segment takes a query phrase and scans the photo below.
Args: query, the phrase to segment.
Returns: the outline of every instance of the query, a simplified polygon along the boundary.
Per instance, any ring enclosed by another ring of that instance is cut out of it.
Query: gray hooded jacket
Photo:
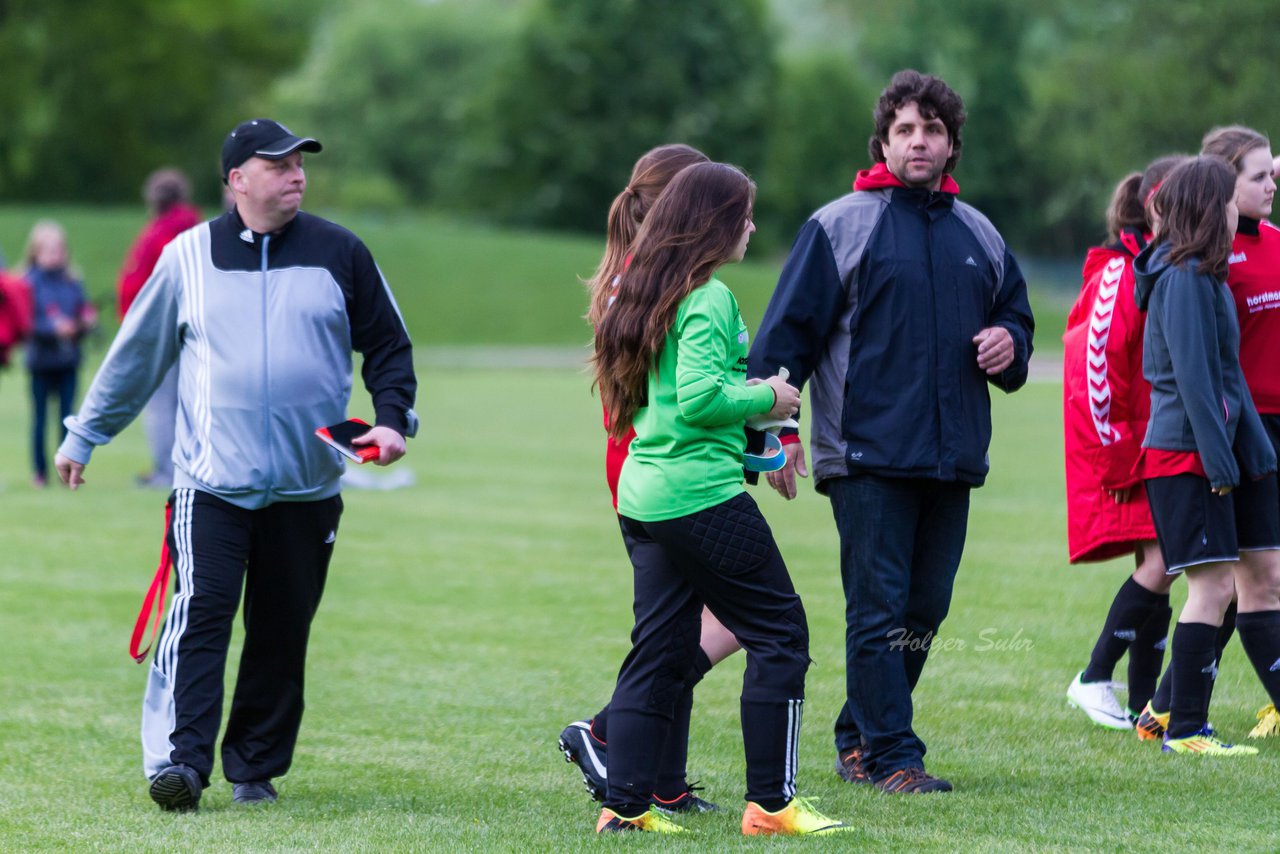
[[[1143,446],[1156,449],[1198,452],[1206,474],[1213,488],[1239,485],[1242,473],[1252,479],[1276,470],[1278,460],[1250,397],[1238,360],[1240,332],[1233,299],[1224,282],[1196,271],[1197,258],[1174,266],[1169,260],[1170,247],[1163,242],[1149,245],[1134,261],[1135,297],[1139,309],[1146,311],[1143,351],[1143,374],[1152,385],[1150,418]]]

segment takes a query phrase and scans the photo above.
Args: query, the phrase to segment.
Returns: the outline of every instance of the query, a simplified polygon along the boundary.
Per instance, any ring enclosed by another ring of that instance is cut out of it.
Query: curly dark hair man
[[[1013,393],[1026,382],[1034,328],[1024,277],[999,232],[983,214],[959,199],[959,186],[950,173],[959,159],[965,114],[962,99],[939,78],[904,69],[893,76],[875,105],[870,168],[857,173],[850,192],[821,207],[800,229],[749,353],[748,376],[762,380],[786,368],[792,384],[809,389],[810,440],[816,489],[830,499],[840,541],[840,573],[846,596],[846,702],[835,723],[836,773],[850,783],[869,783],[887,793],[947,792],[952,784],[925,772],[925,745],[913,729],[913,692],[949,607],[967,533],[970,493],[987,479],[991,433],[990,388]],[[798,429],[785,427],[780,437],[788,461],[767,476],[768,483],[786,500],[796,497],[796,477],[809,474]]]
[[[874,162],[886,163],[884,146],[888,141],[888,134],[898,112],[906,104],[914,102],[921,116],[926,119],[940,119],[945,127],[951,143],[952,152],[944,167],[944,174],[951,174],[958,162],[962,147],[961,132],[967,118],[962,98],[940,78],[909,69],[896,73],[881,94],[874,111],[875,132],[869,139],[869,152]]]

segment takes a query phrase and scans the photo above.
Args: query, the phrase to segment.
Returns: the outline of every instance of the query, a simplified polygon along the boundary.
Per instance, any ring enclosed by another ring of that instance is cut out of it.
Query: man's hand
[[[783,452],[787,458],[785,465],[780,469],[767,473],[766,477],[769,485],[785,499],[792,500],[797,496],[796,475],[807,478],[809,474],[805,460],[805,456],[802,443],[798,441],[783,445]]]
[[[375,465],[387,466],[404,456],[406,449],[405,439],[401,434],[391,428],[383,426],[375,426],[366,433],[351,440],[354,446],[373,445],[379,448],[380,452],[379,457],[372,461]]]
[[[60,480],[72,490],[76,489],[85,482],[82,476],[85,466],[68,458],[59,452],[55,457],[54,465]]]
[[[977,346],[977,361],[979,368],[992,376],[999,374],[1011,365],[1015,356],[1015,347],[1010,333],[1005,327],[995,326],[981,330],[972,340]]]

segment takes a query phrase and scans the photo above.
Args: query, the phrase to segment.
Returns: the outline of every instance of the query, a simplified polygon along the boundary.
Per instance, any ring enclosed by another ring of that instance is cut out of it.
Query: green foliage
[[[1131,0],[1120,4],[1095,1],[1073,7],[1036,29],[1033,46],[1041,61],[1027,64],[1025,72],[1036,108],[1021,132],[1022,144],[1031,154],[1030,172],[1056,177],[1040,186],[1042,203],[1027,208],[1036,214],[1035,231],[1047,249],[1066,250],[1100,238],[1103,215],[1113,184],[1129,171],[1140,170],[1152,159],[1172,152],[1196,153],[1205,132],[1217,125],[1241,123],[1274,137],[1280,133],[1280,104],[1275,97],[1273,65],[1261,59],[1276,52],[1272,25],[1280,11],[1276,0],[1245,0],[1221,6],[1158,3],[1153,0]]]
[[[654,145],[681,141],[704,150],[713,158],[733,161],[753,172],[761,165],[774,80],[773,41],[762,0],[707,0],[697,3],[633,0],[537,0],[484,108],[485,126],[468,165],[474,204],[508,222],[600,230],[610,201],[621,190],[636,156]]]
[[[963,97],[968,118],[962,133],[963,152],[955,173],[965,199],[987,214],[1010,242],[1021,244],[1030,236],[1022,226],[1029,182],[1020,138],[1015,132],[1031,107],[1022,74],[1027,33],[1035,18],[1031,5],[1015,0],[903,0],[890,4],[860,0],[848,2],[867,29],[861,45],[880,75],[873,101],[895,71],[908,67],[940,76]]]
[[[260,94],[271,79],[296,60],[307,32],[292,12],[293,5],[260,0],[225,0],[214,5],[200,0],[114,0],[110,3],[85,3],[74,0],[12,0],[0,8],[0,53],[5,59],[5,79],[0,100],[0,194],[8,198],[93,201],[134,199],[147,172],[164,164],[184,167],[212,199],[217,185],[217,157],[222,138],[235,123],[250,116],[261,103]]]
[[[405,205],[441,204],[458,207],[465,188],[459,183],[457,166],[470,145],[476,96],[487,84],[513,36],[514,14],[500,0],[447,0],[430,4],[409,0],[391,0],[377,4],[355,4],[343,7],[324,20],[314,39],[304,64],[277,85],[273,98],[281,110],[296,113],[299,125],[326,144],[324,155],[308,162],[316,202],[347,207],[390,210]]]
[[[865,145],[872,126],[870,114],[880,86],[864,78],[847,55],[828,52],[806,52],[783,55],[779,61],[779,83],[767,133],[768,152],[765,163],[758,176],[759,190],[755,211],[758,230],[752,241],[760,250],[785,250],[799,228],[818,207],[850,190],[855,172],[870,165]]]

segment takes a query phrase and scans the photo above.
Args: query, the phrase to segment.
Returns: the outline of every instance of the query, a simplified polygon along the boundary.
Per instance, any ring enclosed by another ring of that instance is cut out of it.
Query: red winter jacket
[[[117,288],[119,318],[123,317],[152,272],[164,247],[181,233],[201,223],[202,219],[199,210],[181,201],[159,215],[146,225],[131,247],[120,272]]]
[[[31,334],[33,323],[33,303],[31,289],[27,282],[23,279],[0,270],[0,366],[7,365],[11,348],[21,343]]]
[[[1270,223],[1241,216],[1230,259],[1227,283],[1234,297],[1241,331],[1240,362],[1251,395],[1259,414],[1280,415],[1280,372],[1275,369],[1280,363],[1280,231]]]
[[[1135,305],[1132,261],[1139,246],[1134,235],[1126,234],[1123,246],[1090,249],[1084,263],[1082,290],[1070,313],[1064,337],[1064,426],[1069,558],[1072,563],[1104,560],[1132,553],[1139,542],[1156,538],[1144,488],[1135,469],[1146,430],[1150,406],[1150,387],[1142,373],[1143,314]],[[1131,488],[1129,500],[1118,506],[1105,490]]]

